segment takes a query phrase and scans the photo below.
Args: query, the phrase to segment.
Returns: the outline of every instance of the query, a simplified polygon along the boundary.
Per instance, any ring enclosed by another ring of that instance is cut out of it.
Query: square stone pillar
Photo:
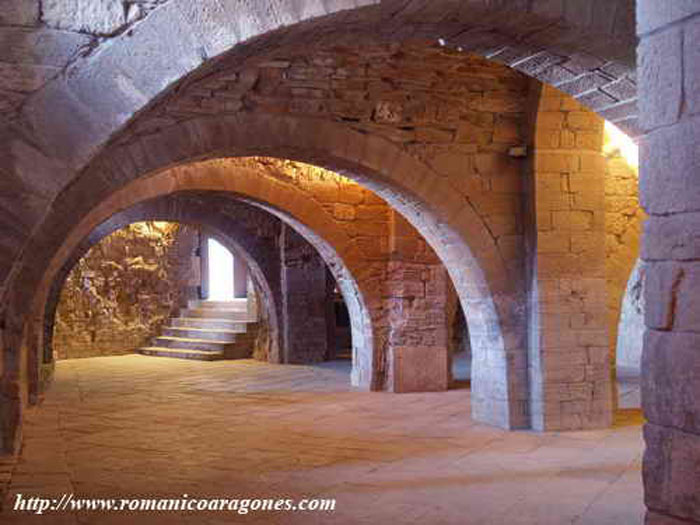
[[[647,422],[644,427],[645,450],[643,468],[645,500],[648,509],[646,523],[652,525],[700,523],[700,350],[700,156],[700,47],[700,2],[639,0],[637,6],[639,37],[638,64],[640,124],[646,133],[640,143],[640,191],[642,204],[649,217],[645,227],[642,250],[646,271],[645,294],[645,336],[642,361],[642,405]]]
[[[233,281],[233,288],[234,298],[247,298],[248,294],[248,267],[243,258],[238,254],[234,254]]]
[[[314,247],[295,231],[283,224],[280,243],[282,299],[283,317],[282,323],[283,329],[283,362],[299,364],[324,361],[328,354],[328,302],[332,300],[327,281],[328,275],[326,264]]]
[[[392,210],[390,218],[390,254],[383,291],[383,307],[388,325],[387,344],[387,389],[394,392],[444,391],[448,388],[450,377],[448,349],[448,278],[446,269],[419,233],[400,215]]]
[[[603,120],[554,89],[545,86],[542,91],[536,129],[534,160],[530,190],[530,204],[534,220],[529,236],[530,253],[529,338],[530,413],[533,428],[541,431],[606,427],[612,423],[612,398],[609,365],[605,263],[605,200],[604,186],[605,164],[601,152],[602,146]]]

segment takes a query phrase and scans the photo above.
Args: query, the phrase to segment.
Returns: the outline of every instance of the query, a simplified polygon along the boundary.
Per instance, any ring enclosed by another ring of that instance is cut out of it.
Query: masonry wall
[[[62,290],[56,314],[53,342],[55,358],[62,359],[127,354],[148,341],[188,298],[188,292],[195,288],[192,256],[197,244],[198,233],[192,228],[171,223],[144,222],[133,224],[113,233],[91,248],[70,273]]]
[[[338,121],[354,130],[388,139],[444,177],[445,188],[468,199],[491,234],[510,270],[518,273],[523,265],[522,237],[521,162],[506,155],[509,148],[524,143],[529,78],[496,62],[437,46],[405,45],[346,46],[336,51],[316,50],[303,47],[263,56],[242,68],[239,61],[217,63],[200,78],[195,78],[173,96],[156,105],[122,134],[121,141],[127,143],[160,131],[182,121],[203,116],[250,111],[263,114],[304,116]],[[343,214],[344,205],[356,203],[359,190],[326,193],[338,202],[335,213],[340,220],[348,220]],[[366,209],[357,219],[368,218],[372,210]]]

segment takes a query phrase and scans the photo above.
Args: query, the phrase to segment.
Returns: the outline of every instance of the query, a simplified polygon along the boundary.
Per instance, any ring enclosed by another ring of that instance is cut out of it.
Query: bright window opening
[[[604,153],[608,155],[617,153],[623,157],[629,166],[636,170],[639,165],[639,149],[636,143],[626,134],[610,122],[605,121],[604,126]]]
[[[234,296],[233,273],[233,255],[229,250],[213,238],[209,238],[207,246],[208,250],[209,290],[209,300],[224,301],[232,300]]]

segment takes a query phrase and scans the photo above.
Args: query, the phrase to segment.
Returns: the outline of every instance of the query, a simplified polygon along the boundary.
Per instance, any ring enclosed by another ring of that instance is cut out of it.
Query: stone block
[[[676,0],[669,2],[661,2],[657,0],[637,0],[637,32],[641,35],[663,27],[679,20],[700,12],[700,7],[695,0]]]
[[[336,219],[343,221],[350,221],[354,220],[356,216],[356,212],[355,207],[345,204],[337,203],[333,205],[333,214]]]
[[[437,155],[431,160],[431,164],[436,171],[458,179],[466,178],[475,174],[474,161],[472,156],[454,152],[445,152]]]
[[[562,130],[554,129],[543,129],[538,127],[536,133],[536,142],[540,148],[547,149],[555,149],[560,147],[564,147],[562,139]]]
[[[557,173],[569,173],[579,171],[579,157],[577,154],[565,153],[541,152],[536,155],[536,169],[538,172]]]
[[[618,100],[622,101],[632,99],[637,96],[637,84],[628,78],[623,78],[602,87],[605,92],[610,94]]]
[[[537,115],[537,131],[544,130],[558,130],[562,129],[564,121],[565,113],[560,111],[540,111]]]
[[[678,519],[651,511],[647,511],[645,518],[644,525],[687,525],[688,523],[686,520]]]
[[[700,493],[697,489],[700,484],[700,436],[675,429],[648,423],[644,427],[644,438],[646,446],[642,471],[645,491],[645,502],[648,509],[655,513],[674,516],[685,522],[700,522]],[[664,523],[664,521],[655,520],[650,523]],[[666,521],[666,523],[673,523],[676,521]]]
[[[538,253],[546,254],[547,253],[568,253],[571,249],[571,235],[565,232],[555,231],[553,232],[540,232],[537,237],[537,249]]]
[[[103,36],[107,36],[115,34],[127,24],[126,11],[122,3],[112,0],[42,0],[42,20],[48,26],[53,28]]]
[[[700,38],[700,23],[696,18],[685,25],[683,50],[684,54],[683,61],[684,95],[685,111],[692,114],[700,112],[700,47],[696,45]],[[696,6],[697,12],[700,12],[700,6]]]
[[[700,334],[687,332],[664,332],[647,329],[644,340],[644,348],[642,356],[642,403],[645,415],[650,423],[666,426],[672,426],[683,431],[700,434],[700,407],[697,402],[700,391]]]
[[[664,126],[672,124],[679,119],[681,107],[683,83],[682,56],[682,32],[680,28],[676,27],[659,33],[645,37],[640,43],[638,51],[640,58],[638,72],[640,88],[639,95],[639,108],[640,122],[643,128],[648,131]]]
[[[601,126],[601,119],[596,114],[589,111],[571,111],[567,116],[567,126],[573,130],[594,130]]]
[[[684,271],[682,266],[674,263],[654,263],[648,262],[647,266],[646,279],[644,289],[646,309],[645,314],[645,320],[646,326],[656,329],[665,330],[672,328],[674,321],[674,316],[678,294],[678,286],[683,277]]]
[[[592,230],[594,225],[594,213],[589,211],[577,211],[552,211],[553,223],[554,227],[558,230],[567,231],[575,231],[579,232]]]
[[[674,126],[658,130],[643,140],[640,152],[640,196],[643,207],[649,214],[664,214],[700,210],[700,186],[697,182],[697,175],[700,171],[700,159],[695,152],[695,144],[700,143],[700,118],[693,118]]]
[[[608,83],[610,80],[608,77],[596,72],[589,72],[557,86],[558,88],[572,96],[574,96],[593,90]]]
[[[495,142],[511,144],[515,144],[521,141],[522,139],[520,123],[521,118],[510,118],[505,115],[500,115],[495,124],[493,139]]]
[[[602,134],[597,131],[580,131],[576,133],[576,147],[585,150],[592,150],[600,153],[602,146],[603,138]]]
[[[476,170],[481,174],[501,174],[505,172],[510,173],[514,171],[519,173],[518,165],[513,159],[502,153],[479,153],[474,157]]]
[[[15,64],[29,64],[47,66],[58,68],[64,67],[71,58],[76,55],[81,48],[89,44],[90,39],[88,35],[58,31],[51,29],[32,29],[21,27],[0,27],[0,61]]]
[[[393,348],[393,392],[426,392],[447,390],[449,381],[448,370],[448,353],[446,347],[415,347],[402,346]]]
[[[39,4],[39,0],[15,0],[11,2],[4,2],[0,15],[0,25],[25,26],[35,26],[39,21]]]
[[[700,213],[686,213],[667,216],[652,216],[644,224],[644,242],[642,246],[642,258],[646,260],[671,259],[678,260],[685,260],[700,259]]]

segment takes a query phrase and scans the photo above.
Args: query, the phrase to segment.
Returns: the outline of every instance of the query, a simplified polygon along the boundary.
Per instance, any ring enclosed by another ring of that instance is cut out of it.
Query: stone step
[[[237,333],[241,333],[241,331],[227,329],[203,328],[188,327],[166,326],[162,328],[162,335],[183,338],[210,340],[225,342],[234,342]]]
[[[218,351],[224,352],[226,350],[226,346],[231,344],[230,342],[226,342],[213,340],[166,336],[158,336],[153,339],[152,346],[167,348],[172,348],[185,350]]]
[[[208,318],[194,318],[182,316],[178,318],[172,318],[169,324],[173,327],[191,328],[200,329],[221,329],[230,330],[238,333],[242,333],[246,332],[246,324],[253,321],[237,321],[228,319]]]
[[[247,311],[227,309],[199,308],[188,308],[181,311],[181,317],[196,318],[209,318],[226,319],[241,322],[245,322],[249,320],[249,315]]]
[[[248,301],[244,297],[239,299],[234,299],[227,301],[194,300],[188,300],[188,308],[193,309],[203,308],[212,309],[219,309],[243,311],[247,311]]]
[[[137,353],[145,355],[196,360],[209,361],[224,359],[224,351],[207,351],[191,349],[180,349],[151,346],[137,349]]]

